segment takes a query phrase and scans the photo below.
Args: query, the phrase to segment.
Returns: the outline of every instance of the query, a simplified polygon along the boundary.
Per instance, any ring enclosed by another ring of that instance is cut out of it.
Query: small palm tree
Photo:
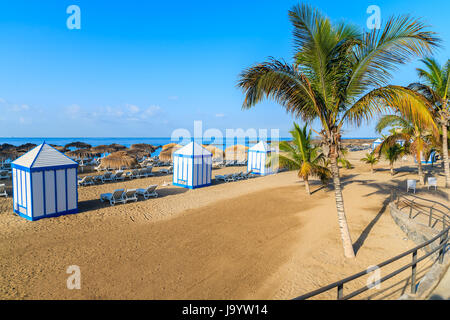
[[[326,166],[326,159],[324,155],[320,150],[320,147],[312,144],[311,136],[312,132],[307,130],[307,124],[302,129],[298,124],[294,123],[294,129],[290,133],[293,139],[291,143],[284,141],[280,142],[279,147],[280,151],[279,158],[279,165],[294,170],[298,170],[298,176],[304,180],[306,191],[309,196],[311,194],[310,190],[309,179],[312,176],[317,177],[324,183],[330,178],[331,174],[329,170]]]
[[[441,126],[441,141],[439,144],[442,150],[445,174],[446,178],[446,188],[450,187],[450,169],[448,149],[448,127],[450,119],[450,107],[449,103],[450,87],[450,61],[449,59],[443,67],[433,58],[427,58],[420,61],[424,64],[424,68],[418,68],[417,71],[419,76],[423,81],[423,83],[413,83],[408,87],[421,94],[425,101],[434,108],[435,121]]]
[[[376,126],[376,131],[380,133],[387,127],[391,127],[390,135],[386,137],[381,146],[380,151],[383,147],[383,143],[392,146],[400,140],[404,140],[404,149],[405,153],[410,153],[415,156],[418,166],[418,173],[421,184],[424,184],[424,176],[422,166],[421,158],[430,152],[431,145],[430,142],[433,136],[432,131],[425,129],[416,121],[407,119],[407,117],[402,117],[398,115],[386,115],[381,117]]]
[[[405,148],[396,142],[395,144],[391,145],[383,145],[380,149],[382,153],[389,162],[390,166],[390,172],[392,176],[395,174],[394,169],[394,163],[400,159],[404,154],[405,156]]]
[[[366,153],[366,156],[360,160],[363,161],[365,163],[370,165],[371,167],[371,172],[373,175],[374,171],[374,166],[377,162],[378,164],[379,159],[374,153],[375,152],[370,153]]]
[[[394,17],[388,20],[381,30],[373,30],[366,32],[348,23],[334,23],[319,11],[305,4],[300,4],[289,10],[289,16],[292,23],[295,49],[294,63],[290,64],[282,60],[273,59],[250,67],[241,73],[238,85],[244,92],[243,108],[248,110],[266,98],[276,101],[295,117],[310,122],[317,119],[322,127],[318,133],[322,141],[322,149],[329,159],[333,180],[338,222],[345,256],[353,259],[355,255],[346,217],[338,164],[338,158],[340,153],[342,128],[345,124],[354,124],[358,126],[364,121],[368,121],[376,114],[380,114],[389,109],[394,110],[420,118],[425,123],[432,122],[432,116],[419,99],[418,94],[407,88],[388,84],[393,71],[399,66],[419,56],[429,55],[438,45],[440,40],[423,22],[406,16]]]

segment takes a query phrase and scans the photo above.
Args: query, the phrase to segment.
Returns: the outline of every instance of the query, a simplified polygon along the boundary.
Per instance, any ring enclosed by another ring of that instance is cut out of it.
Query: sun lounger
[[[111,172],[106,172],[102,177],[101,175],[101,179],[104,184],[105,182],[106,181],[111,181],[115,180],[113,178],[113,176]]]
[[[146,169],[138,169],[136,173],[136,175],[139,179],[140,178],[146,177]]]
[[[125,178],[127,178],[131,180],[132,179],[138,178],[139,177],[138,174],[139,173],[137,169],[135,169],[131,170],[132,171],[126,173]]]
[[[11,178],[11,174],[7,171],[4,171],[0,172],[0,180],[5,179],[9,179]]]
[[[152,166],[148,166],[148,167],[141,169],[142,175],[146,177],[153,176],[154,176],[154,172],[153,174],[152,171],[153,167]]]
[[[158,193],[155,190],[157,189],[158,185],[150,185],[148,188],[144,189],[137,189],[136,192],[137,195],[140,195],[144,197],[144,199],[148,199],[150,197],[158,197]]]
[[[236,162],[235,160],[228,160],[225,162],[225,166],[234,166]]]
[[[215,178],[216,181],[225,181],[226,178],[225,175],[216,175]]]
[[[78,181],[78,185],[81,186],[94,185],[94,182],[91,176],[86,176],[84,177]]]
[[[126,203],[125,194],[124,189],[118,189],[111,193],[100,194],[100,199],[102,202],[109,201],[111,205],[112,206],[113,206],[117,203]]]
[[[138,200],[137,197],[136,189],[127,189],[124,195],[125,201],[126,202],[130,201],[134,201],[136,202]]]
[[[98,167],[94,167],[94,171],[95,170],[98,172],[105,170],[101,165],[96,166]]]
[[[168,167],[170,168],[164,168],[159,170],[160,173],[171,174],[173,170],[173,166]]]
[[[435,187],[435,190],[437,190],[437,179],[434,177],[428,177],[427,181],[428,189],[433,186]]]
[[[407,191],[408,193],[409,189],[412,189],[414,192],[415,194],[416,188],[416,180],[407,180]]]
[[[124,172],[122,171],[117,171],[116,173],[111,176],[111,177],[113,180],[114,181],[123,181],[125,177],[123,175]]]
[[[0,196],[3,196],[8,197],[8,194],[7,193],[5,184],[0,184]]]
[[[97,176],[92,176],[92,180],[93,184],[102,182],[102,177],[104,176],[100,175],[95,175]]]

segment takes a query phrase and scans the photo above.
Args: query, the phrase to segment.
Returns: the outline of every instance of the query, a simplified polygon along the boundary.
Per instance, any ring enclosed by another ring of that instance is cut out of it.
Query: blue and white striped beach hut
[[[376,139],[372,144],[372,150],[375,150],[381,143],[382,145],[383,140],[379,139]]]
[[[270,155],[272,151],[266,142],[262,141],[251,147],[248,151],[248,158],[247,171],[256,174],[263,175],[268,175],[273,173],[273,166],[267,166],[266,162]]]
[[[12,162],[13,202],[14,212],[22,217],[32,221],[44,218],[59,216],[65,214],[78,213],[77,202],[78,198],[77,189],[77,163],[46,143],[43,143]]]
[[[200,145],[194,142],[192,142],[173,153],[173,185],[179,186],[192,189],[207,186],[211,184],[212,162],[212,153],[207,150]]]
[[[433,150],[430,154],[430,155],[428,159],[429,160],[425,160],[423,153],[421,153],[421,163],[424,164],[434,164],[436,161],[437,155],[435,151]],[[415,155],[414,160],[414,162],[417,163],[417,160]]]

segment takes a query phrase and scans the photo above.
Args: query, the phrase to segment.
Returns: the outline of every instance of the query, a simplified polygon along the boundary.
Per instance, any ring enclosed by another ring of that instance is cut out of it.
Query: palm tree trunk
[[[392,177],[394,174],[394,167],[393,163],[390,163],[390,171]]]
[[[419,155],[418,164],[418,171],[419,179],[421,184],[424,185],[424,179],[422,165],[421,158]]]
[[[330,149],[330,156],[331,168],[335,193],[336,206],[338,218],[338,222],[342,239],[344,252],[344,256],[348,258],[354,258],[355,255],[345,213],[344,204],[340,181],[339,170],[337,163],[337,153],[336,146],[332,146]]]
[[[446,177],[445,186],[446,188],[450,187],[450,171],[449,162],[448,147],[448,143],[447,139],[448,135],[447,131],[447,127],[446,123],[443,122],[442,126],[443,138],[443,154],[445,177]]]
[[[310,195],[311,195],[309,182],[308,179],[304,179],[305,186],[307,194]]]

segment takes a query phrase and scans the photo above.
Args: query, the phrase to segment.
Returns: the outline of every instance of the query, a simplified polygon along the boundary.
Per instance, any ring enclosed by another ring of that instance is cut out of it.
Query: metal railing
[[[394,189],[391,195],[391,199],[397,207],[401,204],[403,209],[407,207],[409,210],[409,218],[414,219],[425,215],[428,219],[428,226],[435,228],[438,222],[442,222],[442,230],[431,239],[405,252],[378,264],[377,267],[381,268],[405,257],[411,254],[411,262],[399,268],[378,280],[377,282],[381,283],[396,276],[407,269],[411,268],[411,294],[416,293],[417,285],[417,269],[418,263],[436,253],[438,263],[443,263],[444,257],[449,238],[450,209],[441,203],[398,191]],[[370,274],[373,270],[369,269],[360,272],[341,280],[295,298],[294,300],[305,300],[334,289],[337,290],[337,300],[347,300],[363,293],[372,287],[367,285],[344,296],[344,285],[349,282]],[[439,239],[439,244],[429,250],[422,256],[418,258],[418,251],[438,241]]]

